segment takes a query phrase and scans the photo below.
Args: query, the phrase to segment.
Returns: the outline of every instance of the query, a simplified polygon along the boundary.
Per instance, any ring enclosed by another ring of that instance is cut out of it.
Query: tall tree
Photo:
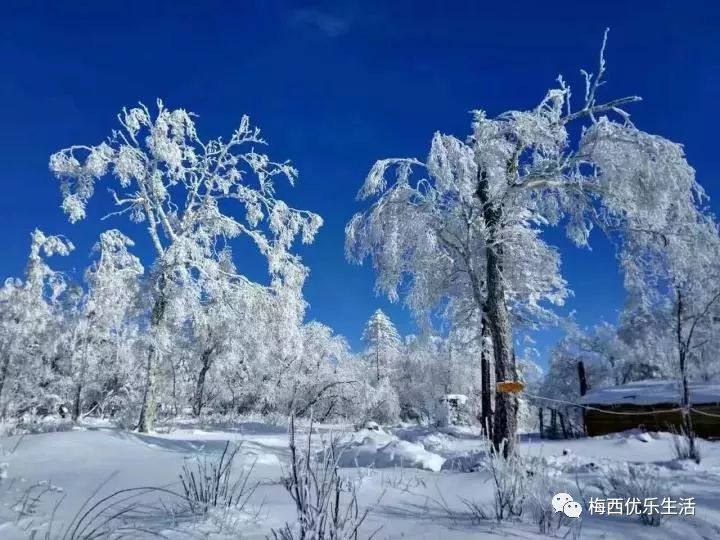
[[[58,330],[59,314],[58,298],[66,289],[66,283],[62,274],[51,269],[44,258],[56,255],[68,255],[74,248],[70,242],[59,236],[48,236],[36,229],[32,234],[31,246],[24,279],[7,279],[0,291],[0,399],[7,393],[10,380],[13,376],[17,387],[28,389],[28,393],[25,397],[36,399],[43,366],[39,364],[54,339],[53,334]]]
[[[627,284],[634,304],[663,317],[673,330],[677,362],[675,366],[679,383],[680,402],[683,409],[683,424],[690,446],[691,455],[699,462],[699,457],[693,432],[689,388],[693,363],[696,371],[708,373],[706,362],[717,362],[715,351],[707,356],[707,347],[717,344],[717,323],[720,318],[720,230],[713,216],[696,209],[689,210],[679,207],[672,208],[669,217],[672,224],[661,234],[649,234],[644,231],[635,232],[628,241],[629,247],[623,259]]]
[[[98,257],[85,272],[87,290],[83,296],[74,322],[72,354],[74,367],[75,394],[73,400],[72,417],[76,421],[82,412],[83,392],[89,372],[97,370],[103,356],[112,355],[117,339],[122,335],[123,327],[131,316],[135,315],[133,308],[137,305],[140,281],[144,269],[138,258],[128,251],[135,244],[127,237],[117,230],[110,230],[102,233],[99,240],[92,249]]]
[[[540,253],[555,253],[540,239],[541,229],[563,223],[570,239],[580,246],[587,246],[592,227],[596,225],[622,240],[626,231],[660,231],[668,227],[672,208],[695,209],[697,188],[692,168],[687,164],[681,146],[640,130],[632,124],[623,106],[639,100],[636,96],[598,103],[596,94],[603,81],[605,67],[603,43],[597,75],[585,74],[586,90],[582,108],[572,111],[570,87],[559,77],[559,87],[549,91],[537,107],[527,111],[511,110],[491,119],[484,111],[475,111],[472,134],[464,141],[448,135],[435,135],[426,164],[414,159],[387,159],[376,162],[360,192],[360,198],[376,198],[369,210],[354,217],[346,230],[351,253],[359,260],[370,254],[378,272],[378,286],[396,298],[398,285],[410,276],[417,283],[426,283],[427,270],[418,267],[415,252],[450,262],[433,283],[452,280],[457,273],[453,269],[465,255],[474,270],[470,291],[459,294],[474,299],[490,332],[496,381],[517,380],[518,372],[512,348],[514,306],[537,307],[541,301],[551,299],[563,288],[557,279],[547,280],[534,267],[515,283],[512,278],[527,260],[537,260]],[[515,450],[518,397],[501,392],[496,398],[493,439],[496,450],[503,446],[507,455]],[[446,231],[444,225],[454,223],[459,216],[469,223],[461,239],[473,235],[473,258],[454,238],[456,228]],[[416,166],[425,166],[429,178],[411,182],[411,171]],[[389,168],[398,172],[394,182],[385,178]],[[515,292],[513,283],[525,284],[525,289]],[[445,297],[436,292],[425,295],[431,298]],[[436,223],[425,227],[428,216]],[[418,235],[418,223],[424,226]]]
[[[210,278],[223,274],[217,253],[229,249],[233,239],[244,235],[254,242],[260,253],[266,257],[271,278],[276,283],[294,283],[305,278],[306,270],[290,249],[296,237],[301,234],[303,242],[310,242],[323,221],[314,213],[292,208],[276,197],[274,181],[276,176],[285,176],[293,185],[298,172],[287,162],[277,163],[254,149],[266,143],[245,115],[228,141],[219,138],[205,142],[199,138],[192,114],[182,109],[168,110],[159,99],[155,115],[144,105],[121,112],[118,117],[120,126],[107,141],[95,146],[75,145],[53,154],[50,159],[50,168],[62,182],[63,208],[72,223],[85,217],[87,203],[93,195],[96,182],[103,178],[116,184],[111,192],[118,210],[115,214],[128,216],[133,222],[145,222],[155,251],[150,326],[151,330],[144,377],[144,389],[138,429],[146,433],[151,427],[155,412],[155,375],[161,356],[158,340],[166,315],[171,291],[181,289],[200,275]]]
[[[379,383],[382,377],[386,377],[399,353],[400,343],[400,339],[397,331],[394,325],[387,315],[379,308],[370,318],[367,322],[362,335],[362,339],[366,349],[365,357],[374,364],[376,372],[376,379]]]

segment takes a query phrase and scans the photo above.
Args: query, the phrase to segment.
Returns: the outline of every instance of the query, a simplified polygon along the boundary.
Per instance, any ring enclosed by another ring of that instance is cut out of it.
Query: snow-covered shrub
[[[205,516],[212,508],[231,508],[241,510],[245,507],[257,488],[258,484],[249,484],[249,479],[253,468],[243,469],[237,478],[233,477],[233,465],[242,444],[232,445],[228,441],[219,457],[213,457],[203,456],[194,458],[192,464],[184,462],[180,476],[181,484],[185,498],[191,510],[196,514]]]
[[[497,521],[520,518],[523,512],[523,505],[527,495],[528,479],[527,466],[524,459],[518,453],[512,453],[504,458],[504,442],[499,449],[489,454],[488,463],[494,487],[494,513]]]
[[[380,483],[383,488],[390,488],[399,490],[404,492],[408,492],[412,489],[421,488],[427,488],[427,485],[419,470],[415,469],[412,473],[408,472],[406,467],[395,467],[389,474],[382,470],[381,474]]]
[[[16,434],[28,434],[47,433],[69,431],[74,428],[74,424],[70,418],[63,418],[56,416],[37,417],[37,416],[26,415],[16,423]]]
[[[334,415],[353,424],[360,425],[367,421],[374,421],[382,425],[393,424],[400,419],[400,406],[396,390],[386,378],[378,382],[368,380],[363,366],[353,365],[360,363],[349,361],[340,365],[338,377],[342,380],[353,381],[353,382],[336,387],[338,398]]]
[[[655,499],[659,501],[671,496],[672,485],[658,473],[657,469],[649,465],[625,463],[610,469],[601,476],[598,486],[606,498],[619,498],[623,500],[638,500],[642,502],[648,499]],[[643,525],[652,526],[660,526],[666,517],[661,513],[645,512],[641,511],[637,517]]]
[[[676,459],[683,460],[692,460],[699,464],[701,460],[701,450],[698,438],[692,431],[682,425],[679,429],[672,430],[673,432],[672,443],[674,452]]]
[[[467,396],[460,394],[447,394],[438,399],[435,409],[435,416],[437,425],[440,426],[470,425],[471,421],[469,404]]]
[[[484,450],[474,451],[464,454],[449,457],[443,464],[442,469],[457,472],[468,473],[481,471],[486,469],[489,450],[483,449]]]
[[[563,486],[557,470],[549,467],[543,460],[537,459],[531,462],[532,473],[527,483],[527,503],[533,522],[537,524],[541,534],[547,535],[559,529],[564,523],[566,518],[562,512],[556,513],[549,503],[555,494],[563,491]]]
[[[30,434],[59,432],[72,430],[75,424],[69,419],[63,419],[58,416],[51,416],[41,417],[31,414],[26,414],[20,418],[14,419],[0,423],[0,437],[9,437]]]
[[[507,458],[503,457],[503,446],[497,451],[490,450],[488,453],[475,456],[476,465],[471,469],[485,468],[489,470],[493,484],[493,507],[489,508],[481,503],[464,499],[462,501],[474,521],[484,521],[493,517],[498,521],[517,520],[529,513],[530,519],[538,526],[540,534],[552,534],[568,522],[562,513],[556,514],[549,503],[554,495],[564,489],[560,476],[560,472],[548,466],[543,459],[524,458],[517,453],[510,454]]]
[[[367,401],[365,405],[364,415],[367,419],[371,419],[385,425],[394,423],[398,421],[400,414],[400,407],[397,393],[387,380],[382,380],[377,387],[371,388]]]
[[[301,448],[297,448],[295,420],[292,416],[290,426],[289,444],[290,452],[290,468],[287,475],[283,479],[284,485],[295,504],[297,516],[295,523],[287,523],[284,527],[271,531],[275,540],[358,540],[359,530],[370,510],[360,511],[357,496],[357,487],[354,483],[339,476],[338,461],[340,457],[337,438],[331,437],[329,441],[323,443],[323,451],[315,455],[311,450],[313,433],[312,423],[308,432],[306,444]]]
[[[131,430],[137,428],[139,416],[140,416],[140,400],[124,399],[122,400],[117,400],[122,403],[122,405],[113,410],[112,420],[115,425],[122,429],[126,429]]]

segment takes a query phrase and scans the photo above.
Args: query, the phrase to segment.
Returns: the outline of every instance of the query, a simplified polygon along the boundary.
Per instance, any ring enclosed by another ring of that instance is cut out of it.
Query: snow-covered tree
[[[377,383],[379,383],[382,377],[387,377],[390,370],[392,370],[394,363],[398,356],[400,345],[400,338],[396,328],[388,316],[381,309],[377,309],[367,322],[363,331],[362,340],[365,346],[365,358],[374,365]]]
[[[643,230],[633,231],[628,240],[628,246],[622,260],[631,301],[637,308],[671,322],[677,361],[676,368],[681,404],[683,408],[684,429],[689,438],[691,454],[699,461],[694,439],[690,412],[689,383],[694,368],[706,377],[717,372],[716,350],[718,322],[720,318],[720,229],[712,216],[694,207],[689,208],[681,204],[672,204],[668,210],[669,226],[659,234]],[[703,192],[698,188],[699,197],[705,196]]]
[[[491,119],[484,111],[475,111],[471,134],[465,141],[448,135],[435,134],[426,163],[415,159],[384,159],[374,164],[358,197],[375,199],[369,210],[354,217],[347,227],[348,252],[358,260],[371,256],[378,274],[378,288],[396,299],[399,286],[409,279],[411,305],[438,305],[449,297],[473,300],[490,332],[496,380],[517,380],[518,372],[512,347],[514,319],[535,318],[543,312],[543,301],[559,303],[565,296],[565,284],[558,275],[559,257],[539,236],[544,227],[564,224],[568,237],[579,246],[588,245],[591,230],[596,225],[622,241],[631,231],[664,231],[678,214],[695,211],[699,189],[680,145],[635,128],[623,107],[640,99],[630,96],[602,103],[597,100],[597,91],[603,81],[605,63],[602,50],[597,75],[585,74],[586,88],[581,108],[572,110],[570,88],[561,78],[533,110],[511,110]],[[513,453],[517,428],[517,397],[501,392],[496,396],[493,441],[498,450],[504,442],[505,454]],[[413,181],[412,170],[423,166],[428,178]],[[459,284],[455,281],[463,268],[468,277]],[[388,179],[390,169],[396,171],[395,179]]]
[[[286,372],[282,378],[282,386],[285,390],[281,404],[283,412],[293,412],[298,416],[308,415],[311,411],[315,417],[321,421],[338,412],[341,402],[351,390],[348,386],[360,385],[362,381],[355,378],[346,379],[342,378],[342,373],[338,371],[337,366],[349,360],[350,356],[349,346],[344,338],[334,333],[330,327],[315,321],[302,326],[302,347],[298,352],[291,369]]]
[[[48,379],[57,368],[57,357],[54,350],[57,345],[60,319],[59,298],[65,292],[67,285],[63,275],[51,269],[44,258],[56,255],[67,255],[74,247],[70,242],[59,236],[48,236],[36,229],[32,234],[31,247],[24,279],[9,278],[0,290],[0,397],[3,401],[3,414],[10,409],[16,411],[37,406],[43,398]]]
[[[134,243],[116,229],[102,232],[92,251],[98,256],[85,273],[86,291],[83,295],[71,328],[71,338],[70,351],[75,387],[72,412],[73,419],[77,420],[83,410],[83,397],[89,374],[93,375],[95,401],[98,405],[107,397],[109,376],[117,372],[109,359],[115,359],[120,340],[128,338],[124,331],[131,317],[136,316],[140,283],[144,269],[138,258],[129,252]]]
[[[227,141],[220,138],[205,142],[198,136],[192,114],[182,109],[168,110],[159,99],[155,115],[144,105],[120,112],[120,126],[107,141],[95,146],[76,145],[52,154],[49,167],[62,181],[63,208],[72,223],[85,217],[87,203],[94,193],[96,183],[103,179],[114,184],[112,195],[119,215],[125,215],[135,222],[144,222],[155,250],[155,260],[152,266],[152,308],[150,318],[151,333],[147,352],[142,403],[138,426],[141,431],[150,430],[155,409],[155,376],[161,355],[160,332],[166,317],[170,291],[185,288],[200,276],[211,280],[225,275],[217,253],[230,249],[233,239],[243,236],[251,240],[267,259],[272,283],[277,287],[288,284],[295,295],[307,273],[299,258],[290,251],[296,236],[301,235],[303,242],[311,242],[322,222],[321,218],[310,212],[295,209],[275,197],[275,178],[281,176],[294,183],[298,172],[287,162],[273,162],[267,155],[256,152],[256,147],[265,144],[258,129],[251,127],[248,117],[244,116],[239,127]],[[229,212],[233,202],[236,208]]]

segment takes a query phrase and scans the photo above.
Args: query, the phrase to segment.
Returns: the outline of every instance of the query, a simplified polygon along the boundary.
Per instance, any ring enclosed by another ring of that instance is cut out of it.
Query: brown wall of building
[[[613,412],[645,413],[643,414],[623,415],[611,414],[595,410],[586,410],[585,421],[588,435],[593,436],[609,434],[636,428],[640,428],[649,431],[666,431],[679,430],[681,423],[681,413],[677,411],[668,413],[662,411],[677,408],[677,404],[647,406],[619,405],[615,406],[593,405],[593,407]],[[713,414],[719,417],[712,417],[693,412],[691,414],[694,430],[699,437],[706,438],[720,438],[720,403],[710,405],[693,405],[694,409]]]

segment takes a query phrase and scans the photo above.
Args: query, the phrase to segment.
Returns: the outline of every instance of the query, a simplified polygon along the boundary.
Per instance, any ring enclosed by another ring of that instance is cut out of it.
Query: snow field
[[[158,486],[178,490],[178,475],[185,458],[221,452],[226,440],[243,441],[236,468],[253,466],[252,479],[260,483],[249,508],[241,514],[220,510],[212,512],[204,521],[183,522],[164,531],[172,538],[193,534],[211,538],[265,538],[272,529],[294,520],[294,504],[279,481],[288,461],[287,436],[284,429],[257,423],[238,426],[237,430],[217,431],[186,427],[162,434],[144,435],[100,427],[25,436],[15,453],[3,456],[8,477],[2,481],[3,506],[0,538],[28,538],[23,530],[32,524],[42,527],[50,518],[53,496],[40,504],[35,515],[12,525],[13,505],[30,485],[45,481],[60,488],[63,499],[54,516],[57,524],[70,521],[85,500],[102,485],[96,496],[131,487]],[[373,508],[363,530],[367,534],[381,526],[377,538],[502,538],[511,535],[520,538],[543,538],[529,514],[521,520],[498,523],[491,519],[478,522],[468,511],[467,503],[481,505],[492,515],[493,489],[484,440],[472,429],[436,429],[405,427],[396,429],[344,431],[340,472],[359,486],[360,503]],[[549,471],[553,485],[561,486],[579,501],[600,494],[595,487],[616,470],[641,465],[671,491],[667,495],[696,498],[696,516],[672,517],[659,527],[646,527],[633,517],[588,515],[587,508],[577,524],[559,530],[557,534],[580,534],[580,538],[698,539],[718,537],[720,530],[720,443],[704,442],[702,464],[674,461],[670,434],[629,432],[619,435],[575,440],[547,441],[525,436],[519,446],[532,472]],[[339,426],[316,426],[314,443],[321,452],[323,437],[338,433]],[[13,437],[1,442],[6,449],[14,443]]]

